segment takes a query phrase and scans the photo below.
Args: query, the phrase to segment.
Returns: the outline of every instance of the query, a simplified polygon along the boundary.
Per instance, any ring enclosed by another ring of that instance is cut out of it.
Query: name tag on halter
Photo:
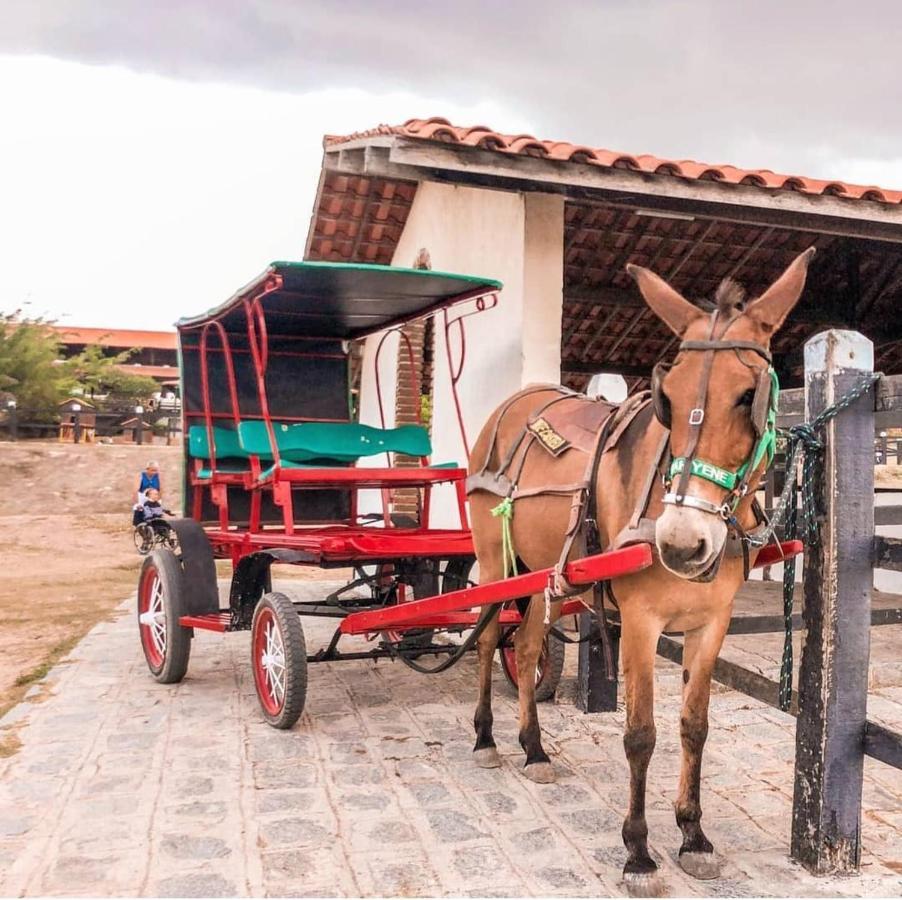
[[[545,449],[554,456],[558,456],[562,453],[570,446],[569,442],[564,437],[554,430],[552,426],[542,417],[538,417],[533,421],[528,424],[527,428],[536,438]]]
[[[691,463],[691,474],[705,479],[728,489],[732,489],[736,481],[735,474],[699,459],[693,459]],[[685,458],[677,458],[672,462],[671,475],[681,474],[685,466]]]

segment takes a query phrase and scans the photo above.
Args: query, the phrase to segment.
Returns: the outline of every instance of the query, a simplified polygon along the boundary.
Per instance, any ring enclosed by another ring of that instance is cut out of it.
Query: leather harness
[[[695,406],[689,414],[689,439],[685,455],[674,460],[671,455],[669,420],[659,442],[630,519],[622,531],[606,544],[609,550],[644,541],[655,547],[655,520],[646,516],[656,480],[660,477],[666,486],[665,503],[688,506],[723,517],[729,529],[723,549],[708,570],[692,580],[706,582],[715,579],[724,556],[743,558],[745,579],[749,572],[749,548],[765,544],[770,526],[757,501],[752,502],[757,526],[746,532],[734,517],[737,505],[751,488],[751,480],[765,452],[773,453],[773,417],[775,413],[776,381],[767,349],[753,342],[723,340],[731,321],[718,333],[718,311],[713,312],[706,340],[681,342],[680,351],[705,353]],[[544,495],[571,496],[571,511],[560,558],[545,593],[547,625],[551,601],[585,592],[568,584],[562,573],[576,542],[586,555],[601,552],[603,545],[597,519],[597,474],[604,453],[613,450],[641,411],[653,402],[656,415],[661,419],[660,375],[653,380],[654,397],[648,390],[629,396],[620,406],[585,396],[558,385],[542,384],[528,386],[508,399],[495,418],[483,465],[467,478],[467,494],[482,490],[510,500]],[[705,464],[696,457],[715,352],[743,350],[753,351],[769,365],[760,378],[754,406],[758,407],[763,378],[767,378],[768,401],[773,414],[768,420],[767,442],[756,420],[758,440],[748,461],[733,477],[734,484],[721,507],[689,494],[689,478],[696,474],[721,484],[697,469]],[[579,482],[520,488],[518,483],[529,452],[537,442],[554,457],[572,447],[588,455],[583,478]],[[501,422],[513,403],[538,391],[556,394],[532,414],[496,469],[490,470]],[[604,610],[605,592],[617,604],[609,585],[595,585],[593,609],[606,625]],[[612,652],[606,626],[601,628],[608,674],[612,678]],[[673,475],[679,476],[675,491],[672,487]]]

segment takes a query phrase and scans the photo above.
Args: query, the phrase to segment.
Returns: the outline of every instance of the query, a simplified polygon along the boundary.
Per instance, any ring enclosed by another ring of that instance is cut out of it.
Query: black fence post
[[[830,422],[821,433],[825,443],[822,468],[814,483],[821,540],[805,549],[803,622],[807,633],[801,656],[791,848],[791,855],[814,873],[853,872],[860,866],[861,801],[868,676],[872,550],[874,530],[874,392],[867,392]],[[858,332],[831,330],[812,337],[804,346],[806,415],[809,422],[869,376],[873,369],[873,344]]]
[[[613,680],[608,680],[607,675],[602,638],[597,617],[588,611],[579,615],[579,634],[581,639],[585,639],[579,645],[577,692],[576,706],[585,713],[617,711],[617,671],[619,652],[619,627],[611,636],[614,676]]]

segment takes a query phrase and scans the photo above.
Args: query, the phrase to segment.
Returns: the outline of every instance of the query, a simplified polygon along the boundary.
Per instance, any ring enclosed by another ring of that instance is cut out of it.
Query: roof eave
[[[559,193],[576,200],[595,200],[619,206],[686,212],[703,218],[781,226],[819,233],[848,235],[902,243],[902,205],[756,186],[709,181],[509,153],[458,144],[394,135],[378,135],[325,146],[322,171],[417,182],[436,181],[499,189]]]

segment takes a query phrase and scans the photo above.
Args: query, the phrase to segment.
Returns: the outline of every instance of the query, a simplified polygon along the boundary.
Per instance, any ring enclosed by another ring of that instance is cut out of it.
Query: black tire
[[[289,598],[280,592],[266,593],[255,608],[251,632],[251,661],[256,690],[262,713],[268,724],[279,729],[290,729],[296,722],[304,710],[307,688],[307,658],[305,638],[298,614]],[[276,647],[271,646],[274,641],[278,642]]]
[[[541,678],[536,685],[536,702],[543,702],[553,698],[561,679],[565,658],[565,644],[551,633],[546,636],[539,664]],[[502,638],[499,654],[502,670],[509,685],[516,693],[518,685],[512,650],[515,628],[511,628]]]
[[[435,632],[431,627],[400,632],[391,630],[381,632],[382,641],[392,644],[407,653],[401,656],[401,660],[412,659],[416,661],[422,654],[411,651],[428,648],[432,645]],[[438,580],[433,570],[428,568],[428,563],[420,567],[408,586],[415,600],[433,596],[438,593]],[[398,594],[394,591],[394,598],[386,605],[396,605]],[[380,574],[384,567],[379,566]]]
[[[170,550],[158,549],[146,556],[139,576],[138,595],[138,617],[139,635],[150,673],[159,683],[169,684],[181,681],[187,673],[193,630],[179,625],[179,618],[187,613],[185,585],[179,560]]]

